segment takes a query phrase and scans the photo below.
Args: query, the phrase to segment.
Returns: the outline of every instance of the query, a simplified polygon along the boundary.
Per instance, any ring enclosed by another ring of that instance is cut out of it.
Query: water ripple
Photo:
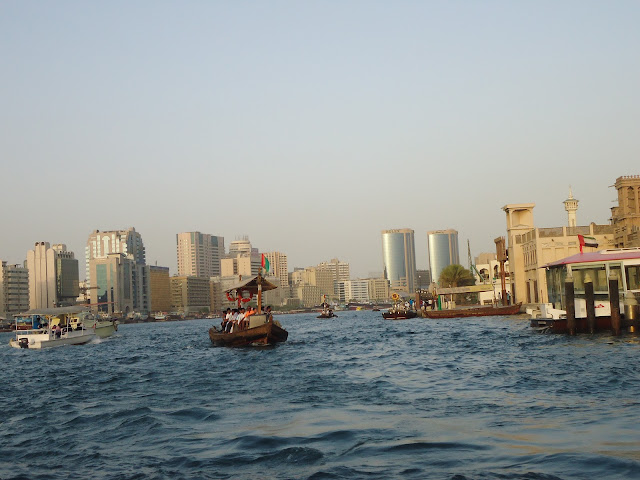
[[[275,348],[227,349],[212,347],[207,336],[210,320],[123,325],[116,336],[91,345],[39,351],[23,351],[7,347],[9,334],[0,334],[0,347],[5,365],[0,397],[4,400],[0,432],[0,479],[225,479],[246,478],[495,480],[500,479],[551,480],[640,478],[640,430],[636,425],[640,406],[639,337],[541,335],[530,330],[525,318],[503,318],[384,321],[378,312],[341,312],[339,322],[317,320],[314,315],[291,315],[280,318],[290,333],[289,341]]]

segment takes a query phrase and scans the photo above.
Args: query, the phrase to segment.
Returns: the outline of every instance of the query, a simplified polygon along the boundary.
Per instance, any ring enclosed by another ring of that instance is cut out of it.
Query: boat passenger
[[[233,327],[236,321],[237,311],[236,309],[233,309],[230,316],[227,324],[226,331],[227,333],[231,333],[233,331]]]
[[[56,338],[60,338],[61,336],[62,330],[59,324],[55,326],[55,334]]]
[[[266,307],[265,311],[266,317],[266,321],[268,322],[272,321],[273,317],[272,312],[272,308],[270,305]]]
[[[241,308],[238,314],[237,319],[237,323],[239,331],[244,329],[245,319],[245,309]]]

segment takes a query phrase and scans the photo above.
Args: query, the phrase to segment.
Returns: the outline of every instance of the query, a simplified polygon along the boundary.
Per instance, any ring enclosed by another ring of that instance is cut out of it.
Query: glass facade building
[[[432,279],[436,284],[443,269],[450,265],[460,263],[459,257],[458,234],[456,230],[450,229],[448,230],[440,230],[427,232],[428,242],[429,262]]]
[[[414,231],[409,229],[382,230],[382,243],[384,270],[384,277],[389,283],[391,289],[397,290],[401,290],[413,293],[415,289],[416,267]]]

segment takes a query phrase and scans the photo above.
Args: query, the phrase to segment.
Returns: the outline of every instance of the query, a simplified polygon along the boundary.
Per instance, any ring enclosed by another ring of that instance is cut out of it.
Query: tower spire
[[[568,215],[568,227],[576,227],[577,223],[576,217],[576,213],[578,208],[578,204],[579,200],[578,200],[573,197],[572,190],[571,186],[569,186],[569,195],[567,199],[563,202]]]

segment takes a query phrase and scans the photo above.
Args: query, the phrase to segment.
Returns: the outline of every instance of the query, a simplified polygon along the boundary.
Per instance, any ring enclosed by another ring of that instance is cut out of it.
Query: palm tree
[[[475,279],[472,273],[459,264],[452,264],[443,269],[438,280],[439,285],[443,287],[453,287],[473,285],[475,284]]]

